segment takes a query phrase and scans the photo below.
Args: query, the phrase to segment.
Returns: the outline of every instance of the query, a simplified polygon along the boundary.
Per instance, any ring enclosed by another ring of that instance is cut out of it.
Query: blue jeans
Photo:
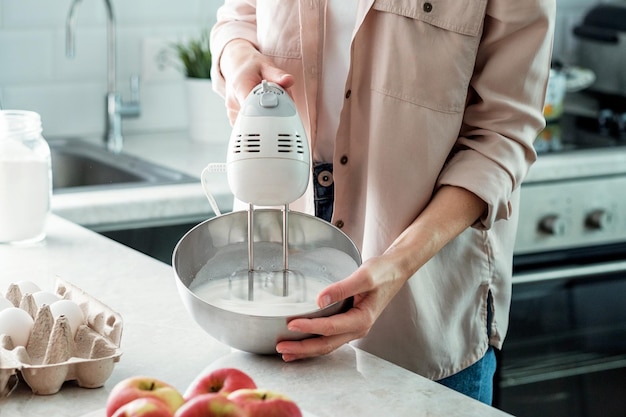
[[[484,357],[469,367],[453,375],[438,381],[440,384],[480,401],[489,405],[492,405],[493,391],[493,379],[496,368],[496,359],[493,347],[490,345]]]
[[[441,384],[461,393],[485,403],[491,406],[493,394],[493,379],[496,368],[496,362],[495,353],[493,347],[489,346],[485,356],[471,366],[451,376],[438,381]],[[334,198],[334,181],[332,176],[333,168],[332,163],[315,163],[313,171],[314,197],[315,207],[315,215],[320,218],[330,222],[332,217]]]

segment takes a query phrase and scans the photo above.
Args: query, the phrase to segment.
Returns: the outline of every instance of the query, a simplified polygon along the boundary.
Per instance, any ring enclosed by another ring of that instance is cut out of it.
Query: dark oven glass
[[[555,417],[626,417],[626,249],[618,245],[612,251],[598,251],[604,255],[557,254],[539,259],[521,261],[515,273],[509,330],[502,352],[499,352],[500,367],[496,376],[495,406],[518,417],[550,416]]]

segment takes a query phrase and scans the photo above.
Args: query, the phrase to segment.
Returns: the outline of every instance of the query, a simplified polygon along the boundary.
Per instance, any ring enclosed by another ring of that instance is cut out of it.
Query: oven
[[[495,379],[494,406],[519,417],[542,416],[561,417],[626,417],[626,131],[624,127],[626,109],[619,100],[606,107],[598,97],[582,96],[586,100],[593,99],[581,114],[565,114],[559,121],[547,126],[535,143],[539,157],[522,187],[519,229],[515,247],[512,301],[508,334],[499,357],[499,367]]]

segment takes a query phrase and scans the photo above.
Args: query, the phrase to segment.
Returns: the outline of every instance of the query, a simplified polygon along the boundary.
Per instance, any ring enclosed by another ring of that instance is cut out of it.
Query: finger
[[[320,337],[314,337],[298,341],[287,341],[279,342],[276,348],[277,352],[281,354],[283,360],[287,362],[325,355],[330,353],[352,340],[349,335],[340,335],[342,336]]]
[[[235,125],[234,124],[238,115],[238,110],[234,110],[228,109],[227,113],[229,121],[231,125],[231,127]]]
[[[227,110],[227,114],[232,127],[234,124],[240,109],[239,103],[235,97],[231,94],[227,94],[225,102]]]
[[[324,308],[334,303],[339,302],[353,296],[364,293],[373,289],[373,283],[370,276],[362,266],[352,274],[345,278],[322,289],[318,295],[317,299],[317,303],[320,308]]]
[[[277,67],[270,63],[263,66],[261,71],[261,75],[262,79],[275,83],[286,89],[290,88],[294,84],[295,80],[292,75]]]
[[[343,334],[350,334],[356,337],[360,337],[364,336],[373,324],[374,320],[373,316],[365,309],[358,307],[354,307],[344,313],[337,314],[330,316],[311,319],[305,318],[299,318],[291,320],[288,324],[289,331],[304,333],[326,336],[333,336]]]
[[[248,78],[244,79],[239,83],[235,87],[235,96],[239,104],[240,105],[244,103],[251,90],[263,80],[256,78]]]
[[[295,82],[293,75],[284,73],[276,82],[278,84],[286,90],[293,86]]]

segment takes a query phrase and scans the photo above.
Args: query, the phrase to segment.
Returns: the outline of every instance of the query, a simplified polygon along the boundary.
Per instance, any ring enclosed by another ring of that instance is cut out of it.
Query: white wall
[[[4,108],[17,108],[34,110],[42,115],[46,136],[75,135],[100,135],[104,128],[104,96],[106,89],[106,24],[104,2],[99,0],[83,0],[78,11],[76,46],[76,58],[72,60],[65,57],[65,23],[71,0],[0,0],[0,102]],[[142,76],[141,91],[142,116],[137,119],[125,119],[123,132],[130,133],[185,128],[187,121],[182,76],[171,68],[164,72],[155,71],[154,48],[147,48],[153,39],[174,41],[196,33],[214,23],[217,7],[223,2],[215,0],[112,0],[117,18],[118,58],[118,90],[128,99],[128,80],[133,73]],[[570,64],[576,44],[571,32],[590,6],[602,0],[557,0],[558,14],[554,56]]]

